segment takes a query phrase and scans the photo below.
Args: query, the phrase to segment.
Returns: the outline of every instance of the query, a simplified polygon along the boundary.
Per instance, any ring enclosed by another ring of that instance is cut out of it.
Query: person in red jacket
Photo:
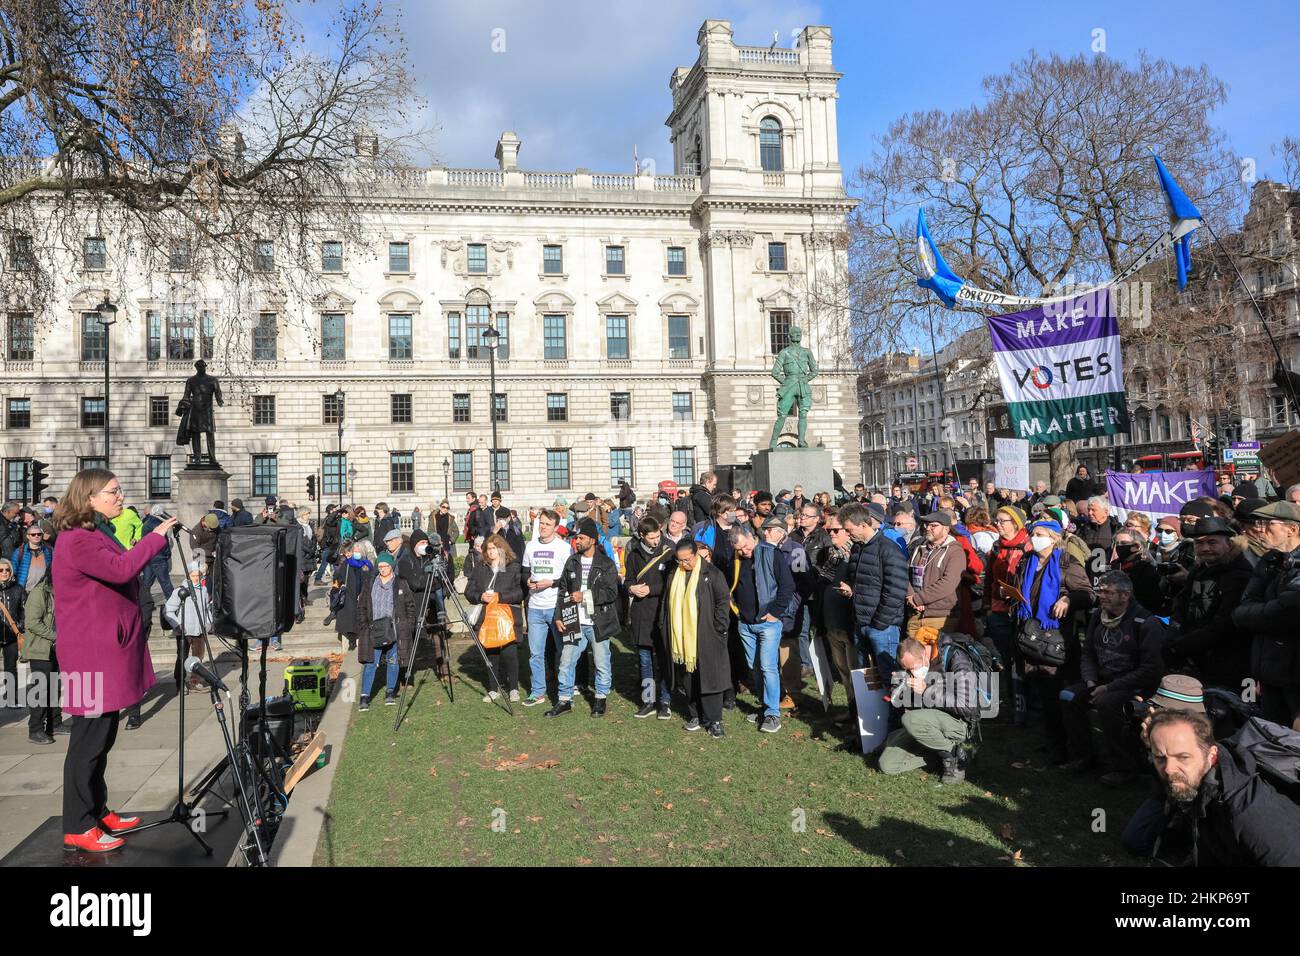
[[[57,535],[52,573],[55,618],[59,629],[59,667],[66,690],[62,709],[73,721],[63,777],[64,848],[101,853],[124,845],[116,834],[139,826],[139,817],[122,817],[108,810],[105,777],[108,755],[117,735],[119,712],[138,703],[155,681],[138,600],[139,574],[164,547],[176,518],[163,521],[128,550],[117,541],[110,522],[124,510],[122,488],[114,473],[103,469],[85,469],[74,476],[54,515]]]

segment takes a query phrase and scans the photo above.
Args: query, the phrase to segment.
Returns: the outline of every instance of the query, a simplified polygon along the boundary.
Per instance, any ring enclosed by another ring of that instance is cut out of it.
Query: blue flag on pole
[[[953,272],[944,259],[930,236],[923,209],[918,209],[916,236],[918,255],[926,278],[916,280],[919,287],[930,289],[938,295],[949,309],[955,306],[957,292],[963,287],[964,281]]]
[[[1174,252],[1178,275],[1178,283],[1180,291],[1185,288],[1190,267],[1190,235],[1201,225],[1201,215],[1195,205],[1179,186],[1167,169],[1158,155],[1153,154],[1160,184],[1165,195],[1169,211]]]

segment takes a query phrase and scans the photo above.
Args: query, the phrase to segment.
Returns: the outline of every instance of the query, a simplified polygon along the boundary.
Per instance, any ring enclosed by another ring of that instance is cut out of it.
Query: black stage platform
[[[226,817],[217,816],[212,812],[225,808],[224,802],[212,795],[203,805],[206,812],[204,839],[214,850],[209,857],[183,824],[170,824],[133,835],[127,834],[124,847],[107,853],[95,854],[64,850],[62,843],[62,816],[52,816],[26,839],[0,861],[0,867],[130,868],[139,867],[223,867],[229,865],[243,831],[243,821],[235,809]],[[140,815],[145,824],[166,817],[170,810]]]

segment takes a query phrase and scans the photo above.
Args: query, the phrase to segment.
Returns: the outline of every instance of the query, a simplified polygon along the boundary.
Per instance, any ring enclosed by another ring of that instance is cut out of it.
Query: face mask
[[[1031,545],[1035,552],[1042,553],[1049,551],[1054,547],[1054,543],[1051,538],[1046,536],[1035,535],[1031,537]]]
[[[47,506],[42,509],[44,514],[47,516],[53,515],[53,508]]]
[[[1173,543],[1176,539],[1175,533],[1171,530],[1161,530],[1158,535],[1159,540],[1161,544],[1168,545]]]
[[[415,551],[416,555],[422,557],[426,552],[428,547],[426,542],[422,542],[416,546]]]
[[[923,680],[926,678],[929,669],[928,665],[912,669],[908,672],[914,677]]]
[[[1137,546],[1129,544],[1131,545],[1120,545],[1116,546],[1116,555],[1122,560],[1128,559],[1138,551]]]

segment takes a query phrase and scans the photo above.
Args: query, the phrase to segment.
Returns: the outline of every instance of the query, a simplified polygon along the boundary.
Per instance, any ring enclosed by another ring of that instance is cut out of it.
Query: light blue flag
[[[1180,291],[1185,288],[1190,267],[1190,241],[1192,233],[1200,226],[1202,217],[1198,209],[1173,178],[1158,155],[1153,154],[1159,181],[1168,205],[1172,233],[1174,238],[1173,248],[1178,274],[1178,283]]]
[[[918,286],[929,289],[936,293],[948,308],[955,308],[957,292],[964,286],[964,281],[953,272],[944,259],[930,236],[923,209],[919,209],[916,230],[917,252],[926,277],[917,281]]]

